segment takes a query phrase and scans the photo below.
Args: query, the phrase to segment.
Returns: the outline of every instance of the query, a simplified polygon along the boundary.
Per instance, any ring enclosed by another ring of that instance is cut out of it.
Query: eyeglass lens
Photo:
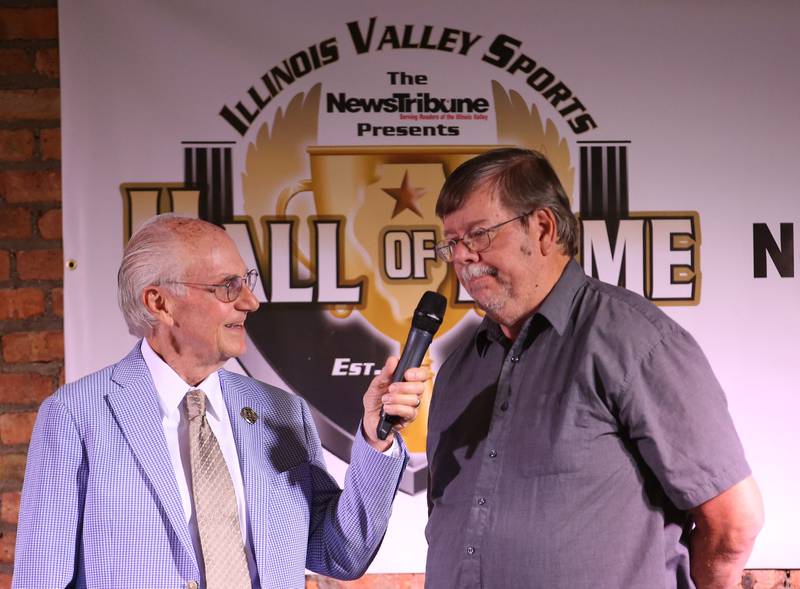
[[[469,250],[473,252],[481,252],[487,250],[490,244],[490,235],[489,230],[483,229],[479,229],[465,235],[462,241]]]
[[[435,250],[442,260],[447,262],[451,261],[456,243],[460,240],[467,249],[473,252],[479,253],[486,250],[490,246],[491,240],[489,231],[485,229],[479,229],[465,235],[462,239],[442,244]]]
[[[255,285],[259,273],[255,270],[250,270],[243,276],[234,276],[225,284],[227,301],[231,302],[237,299],[241,293],[242,288],[246,285],[248,289],[252,291]]]

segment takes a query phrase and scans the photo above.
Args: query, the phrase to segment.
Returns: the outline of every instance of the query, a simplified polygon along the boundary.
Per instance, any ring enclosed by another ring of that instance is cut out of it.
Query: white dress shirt
[[[154,352],[147,340],[143,339],[141,349],[144,360],[152,376],[158,396],[164,433],[184,511],[197,558],[203,572],[201,546],[192,497],[192,488],[188,434],[189,426],[183,405],[184,396],[191,389],[201,389],[206,396],[206,419],[217,440],[232,480],[238,508],[239,521],[251,579],[253,586],[257,586],[258,575],[252,548],[247,530],[249,526],[242,477],[229,417],[222,394],[218,373],[214,372],[196,387],[190,386],[165,362]]]

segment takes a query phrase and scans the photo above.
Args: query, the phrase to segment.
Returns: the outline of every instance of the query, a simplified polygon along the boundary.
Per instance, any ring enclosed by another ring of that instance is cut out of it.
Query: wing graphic
[[[549,118],[544,126],[536,104],[527,105],[519,93],[512,90],[507,92],[499,82],[492,80],[492,89],[496,115],[498,143],[502,145],[514,145],[536,150],[546,155],[557,174],[567,194],[572,201],[575,171],[571,164],[569,148],[566,139],[561,138],[554,123]]]

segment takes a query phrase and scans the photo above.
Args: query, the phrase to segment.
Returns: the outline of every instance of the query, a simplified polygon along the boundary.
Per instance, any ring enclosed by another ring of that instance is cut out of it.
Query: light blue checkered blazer
[[[40,408],[31,441],[20,509],[13,587],[42,589],[69,586],[99,588],[179,588],[200,576],[161,425],[159,407],[152,379],[137,345],[121,362],[60,388]],[[260,382],[222,370],[219,376],[238,452],[251,527],[250,532],[261,588],[304,588],[304,567],[332,577],[353,578],[363,575],[385,533],[395,492],[407,459],[406,450],[397,459],[374,451],[359,435],[353,445],[352,460],[343,492],[325,470],[318,434],[306,403],[299,397]],[[261,418],[252,426],[239,416],[242,407],[251,406]]]

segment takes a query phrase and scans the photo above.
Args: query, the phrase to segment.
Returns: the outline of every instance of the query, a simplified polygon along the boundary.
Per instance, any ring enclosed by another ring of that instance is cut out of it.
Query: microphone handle
[[[403,380],[403,376],[406,370],[413,367],[419,367],[432,340],[433,334],[418,328],[412,327],[409,332],[408,338],[402,354],[394,373],[391,382],[398,382]],[[377,435],[380,440],[385,440],[395,424],[401,421],[399,417],[386,414],[382,408],[381,417],[377,429]]]

